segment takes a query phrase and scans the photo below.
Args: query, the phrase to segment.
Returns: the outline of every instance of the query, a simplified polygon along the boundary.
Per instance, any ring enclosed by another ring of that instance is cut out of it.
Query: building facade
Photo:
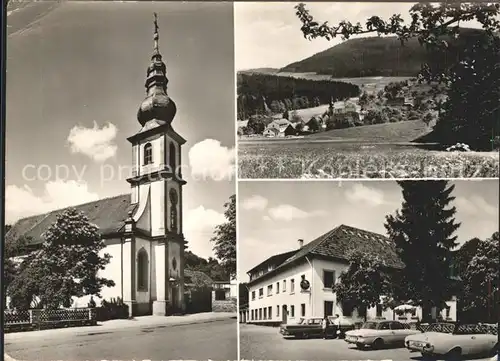
[[[332,289],[333,285],[338,282],[340,274],[348,269],[347,251],[360,250],[381,255],[386,260],[388,268],[402,268],[401,263],[390,240],[381,235],[342,225],[306,245],[300,240],[296,250],[272,256],[247,272],[250,278],[248,285],[248,305],[240,315],[240,319],[248,323],[276,325],[282,323],[294,323],[302,317],[320,317],[337,315],[350,318],[354,321],[364,321],[364,315],[358,310],[349,308],[339,303]],[[418,308],[400,314],[391,309],[383,309],[381,296],[381,304],[366,310],[366,319],[396,319],[410,322],[422,318],[422,310]],[[449,308],[442,311],[442,318],[456,321],[456,298],[447,302]]]
[[[153,52],[145,81],[146,95],[136,114],[141,130],[127,139],[131,142],[133,171],[132,176],[127,180],[131,188],[131,193],[72,207],[85,214],[91,222],[97,225],[106,245],[102,252],[111,255],[111,261],[99,275],[115,281],[115,286],[103,288],[102,299],[121,298],[129,307],[130,316],[151,314],[164,315],[182,313],[186,310],[184,279],[184,256],[185,242],[183,234],[182,206],[183,202],[182,188],[185,183],[181,173],[181,147],[186,142],[171,126],[177,110],[174,101],[168,96],[167,87],[166,66],[159,51],[159,38],[157,22],[155,13]],[[25,218],[16,222],[6,235],[7,242],[24,237],[32,238],[33,246],[43,243],[43,232],[54,222],[63,209],[44,214]],[[73,307],[86,307],[89,297],[74,300]]]

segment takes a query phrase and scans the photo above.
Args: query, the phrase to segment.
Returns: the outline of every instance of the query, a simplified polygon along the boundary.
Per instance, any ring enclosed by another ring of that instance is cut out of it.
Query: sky
[[[346,181],[342,182],[324,181],[268,181],[264,182],[240,181],[238,187],[238,279],[242,282],[248,281],[247,271],[271,256],[299,248],[298,240],[303,239],[306,244],[336,227],[343,224],[385,235],[386,231],[384,226],[385,216],[401,208],[402,200],[401,187],[394,181]],[[494,232],[499,230],[499,180],[457,180],[449,183],[456,185],[452,195],[456,197],[452,204],[458,209],[455,218],[461,225],[455,234],[460,245],[475,237],[483,239],[490,237]]]
[[[328,41],[324,39],[306,40],[300,30],[301,23],[295,14],[295,7],[298,2],[237,2],[235,6],[235,64],[236,70],[267,67],[280,68],[294,62],[302,60],[331,47],[341,42],[340,37]],[[333,25],[345,20],[355,23],[360,22],[363,26],[369,17],[377,15],[383,19],[387,19],[394,14],[400,14],[405,21],[410,21],[409,10],[414,3],[393,2],[389,3],[377,2],[368,3],[348,2],[311,2],[306,4],[306,8],[310,10],[311,15],[320,23],[327,21]],[[477,23],[469,22],[467,27],[478,27]]]
[[[215,225],[224,222],[223,205],[235,191],[234,176],[234,74],[233,9],[231,3],[119,2],[65,2],[61,3],[33,3],[8,15],[7,62],[6,143],[6,223],[12,223],[23,217],[130,192],[127,179],[132,159],[131,144],[125,139],[141,130],[135,114],[145,95],[144,83],[153,48],[153,12],[157,12],[160,32],[159,47],[167,67],[168,93],[177,105],[177,114],[171,126],[188,141],[183,147],[182,158],[189,170],[182,172],[188,182],[184,189],[184,231],[190,250],[202,257],[213,256],[211,238]]]

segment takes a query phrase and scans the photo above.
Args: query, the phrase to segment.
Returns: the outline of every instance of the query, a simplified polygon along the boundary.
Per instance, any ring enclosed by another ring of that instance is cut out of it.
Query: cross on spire
[[[154,14],[154,50],[157,51],[158,51],[158,44],[159,36],[158,29],[159,31],[158,23],[158,19],[156,11]]]

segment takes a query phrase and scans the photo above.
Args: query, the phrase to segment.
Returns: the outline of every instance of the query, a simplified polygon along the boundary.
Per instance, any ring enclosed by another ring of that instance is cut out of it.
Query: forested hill
[[[238,114],[238,119],[246,119],[250,116],[267,112],[268,109],[274,112],[281,112],[285,110],[300,109],[327,103],[333,98],[333,100],[340,100],[349,98],[359,96],[360,92],[360,88],[356,85],[344,82],[327,80],[321,81],[281,76],[270,74],[249,73],[239,72],[237,82],[237,90],[238,98],[237,102]]]
[[[420,45],[416,38],[412,38],[403,45],[396,37],[368,37],[348,40],[303,60],[287,65],[279,71],[284,72],[315,72],[319,74],[329,74],[336,78],[349,77],[390,76],[416,76],[420,70],[423,63],[431,61],[430,55],[424,46]],[[471,35],[476,35],[483,30],[464,28],[460,30],[460,38],[467,38]],[[433,56],[432,61],[442,62],[443,58]]]

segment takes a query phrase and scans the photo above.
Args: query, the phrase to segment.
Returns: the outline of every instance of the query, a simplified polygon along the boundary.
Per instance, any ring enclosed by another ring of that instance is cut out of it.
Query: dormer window
[[[144,151],[143,164],[146,165],[151,164],[153,163],[152,152],[152,147],[151,143],[147,143],[144,147]]]

